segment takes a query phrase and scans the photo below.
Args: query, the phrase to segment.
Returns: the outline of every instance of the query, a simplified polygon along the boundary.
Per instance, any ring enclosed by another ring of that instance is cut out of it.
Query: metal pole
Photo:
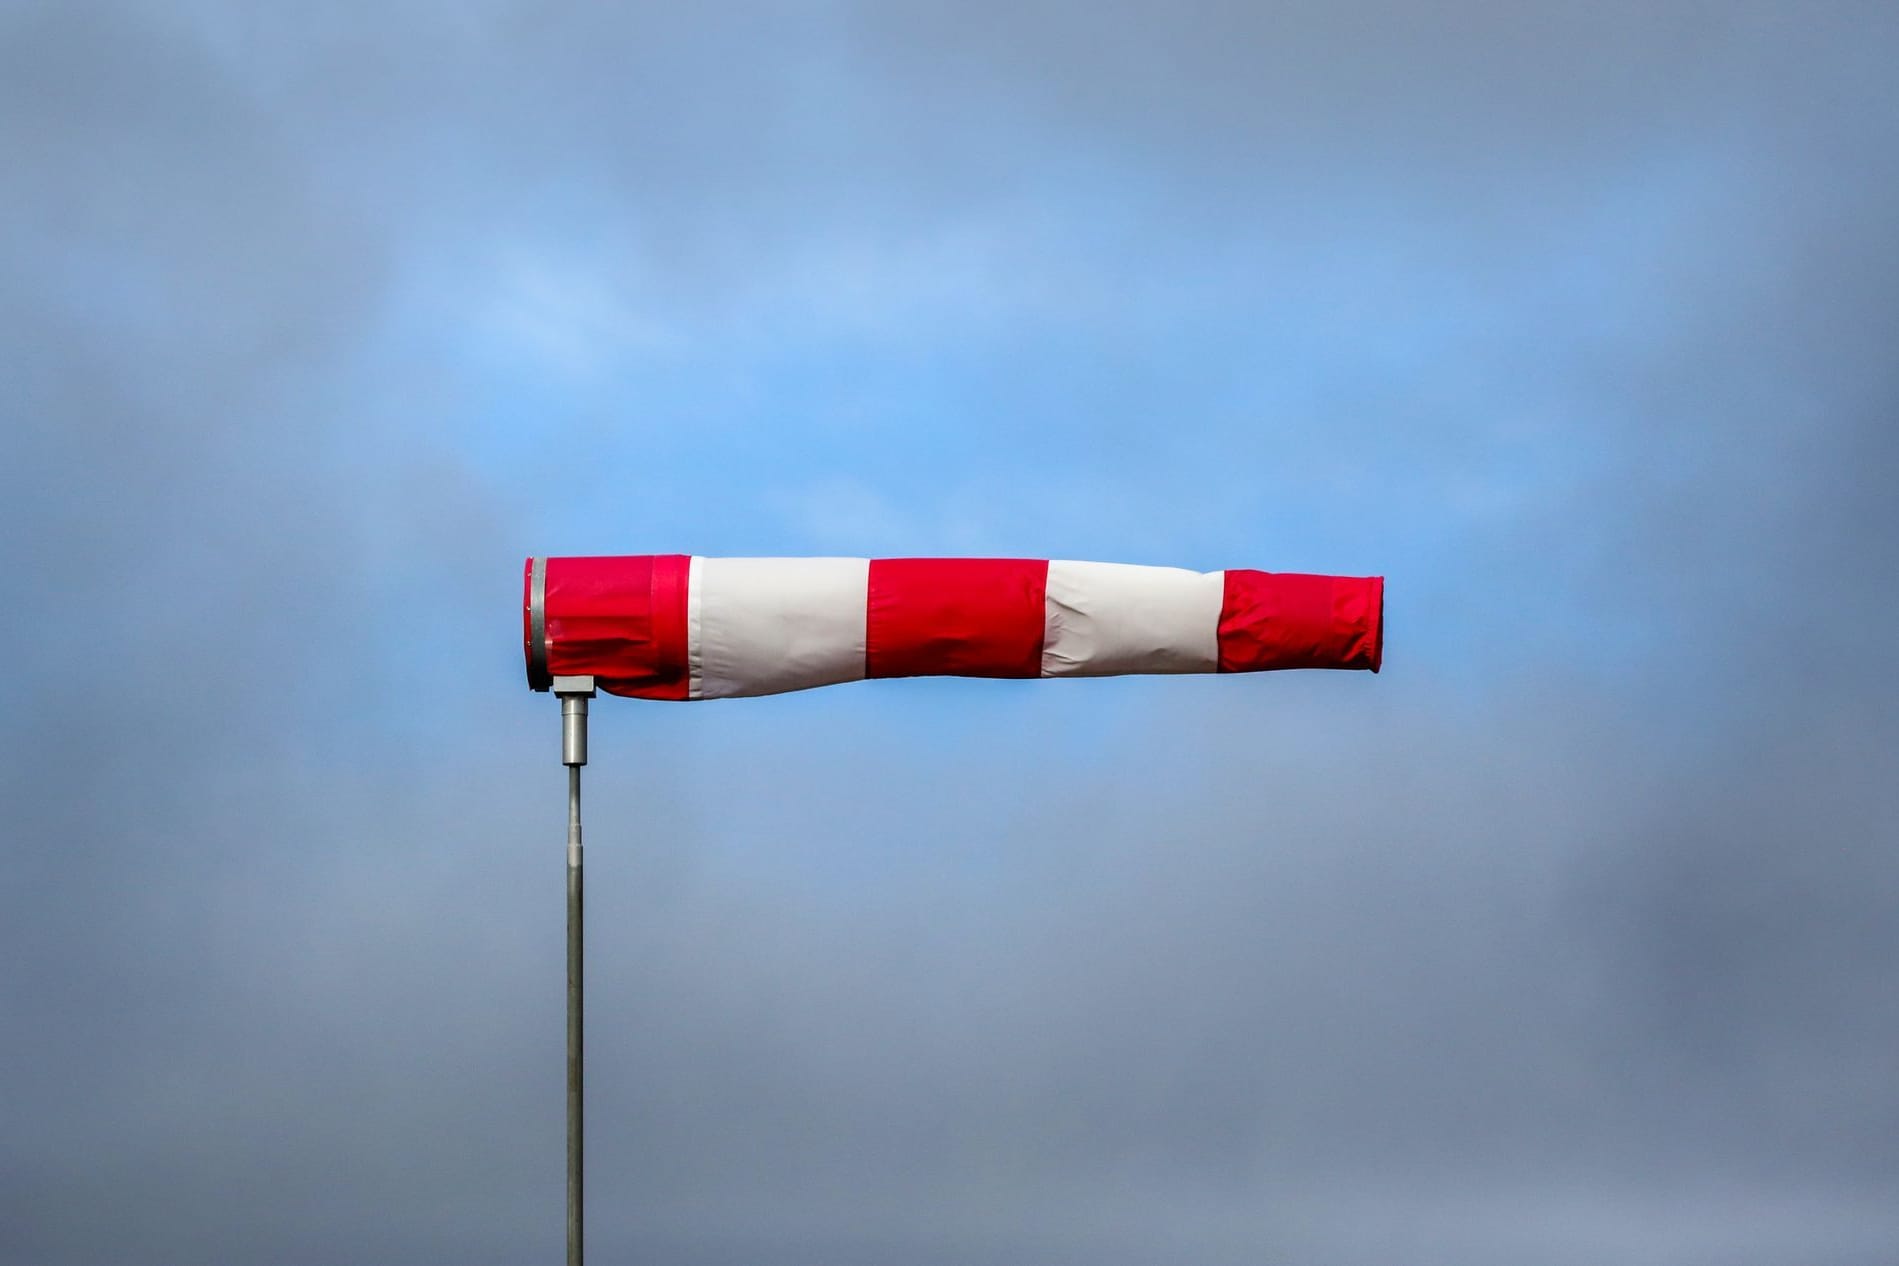
[[[567,897],[567,1078],[566,1101],[567,1135],[567,1266],[583,1266],[584,1251],[583,1188],[583,891],[581,801],[581,767],[587,762],[587,728],[588,700],[593,694],[591,678],[562,678],[553,683],[562,705],[562,757],[568,773]]]

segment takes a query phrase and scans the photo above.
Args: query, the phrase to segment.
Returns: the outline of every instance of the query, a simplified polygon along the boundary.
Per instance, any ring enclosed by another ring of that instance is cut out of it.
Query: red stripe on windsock
[[[1039,677],[1045,622],[1046,560],[982,559],[888,559],[870,561],[867,600],[866,675],[873,678],[936,675],[983,677]]]
[[[1219,672],[1237,672],[1298,668],[1368,669],[1377,673],[1382,661],[1383,577],[1353,578],[1243,570],[1227,570],[1219,630]]]
[[[551,676],[594,675],[600,688],[617,695],[658,699],[687,698],[687,584],[690,558],[682,555],[649,556],[550,558],[547,563],[546,586],[548,665]]]
[[[689,683],[688,610],[690,557],[685,555],[655,556],[651,584],[654,643],[657,657],[651,681],[638,687],[640,697],[675,700],[687,699]],[[616,683],[607,687],[612,693],[625,694],[632,693]]]

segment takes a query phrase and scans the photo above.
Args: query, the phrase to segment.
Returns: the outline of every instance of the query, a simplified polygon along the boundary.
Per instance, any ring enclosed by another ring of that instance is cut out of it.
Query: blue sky
[[[1083,682],[895,681],[705,706],[598,703],[589,790],[592,1186],[595,1255],[660,1262],[1492,1263],[1890,1261],[1894,1124],[1894,695],[1880,665],[1893,608],[1899,114],[1891,19],[1852,5],[850,5],[717,7],[414,3],[296,14],[204,3],[20,4],[0,9],[0,344],[0,517],[17,584],[0,705],[0,1100],[0,1257],[53,1264],[205,1260],[510,1262],[559,1250],[561,790],[553,706],[521,681],[520,560],[536,553],[988,554],[1388,576],[1385,672]]]

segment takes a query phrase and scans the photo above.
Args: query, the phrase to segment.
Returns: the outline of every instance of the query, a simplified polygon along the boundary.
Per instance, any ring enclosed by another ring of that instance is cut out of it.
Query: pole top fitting
[[[587,762],[587,739],[588,700],[595,696],[594,679],[590,675],[552,678],[552,689],[561,701],[562,725],[562,763],[571,767],[584,766]]]

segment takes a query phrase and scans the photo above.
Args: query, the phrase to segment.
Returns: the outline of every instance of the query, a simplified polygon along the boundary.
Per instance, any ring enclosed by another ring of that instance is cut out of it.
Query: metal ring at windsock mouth
[[[548,666],[545,599],[547,558],[543,556],[531,559],[529,590],[529,629],[527,674],[529,687],[537,692],[550,690],[552,680]]]

